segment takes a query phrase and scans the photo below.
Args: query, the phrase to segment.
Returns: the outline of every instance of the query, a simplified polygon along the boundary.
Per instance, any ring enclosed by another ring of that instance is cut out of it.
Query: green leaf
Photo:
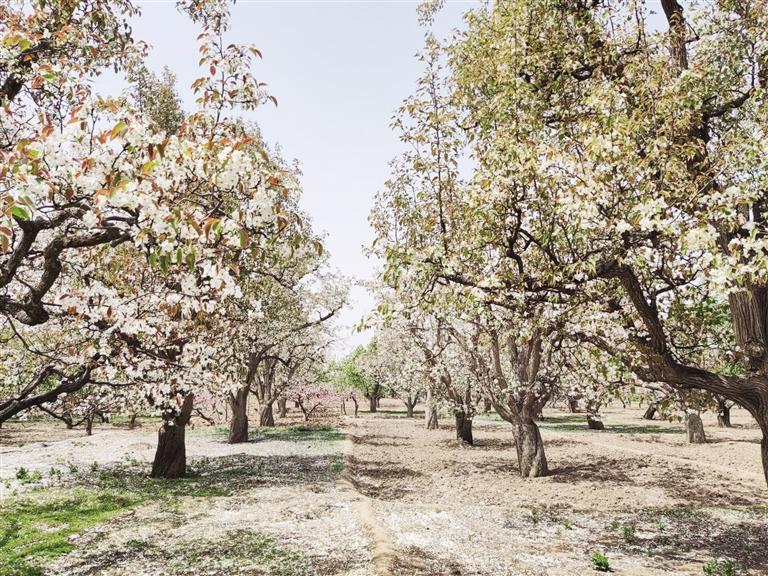
[[[25,209],[17,205],[11,206],[11,212],[13,216],[21,220],[28,221],[30,220],[30,215]]]

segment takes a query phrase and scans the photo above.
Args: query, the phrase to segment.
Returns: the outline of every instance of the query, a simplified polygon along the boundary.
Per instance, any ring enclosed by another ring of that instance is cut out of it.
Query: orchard
[[[0,13],[0,576],[75,575],[465,576],[590,574],[742,576],[768,574],[768,6],[763,0],[509,0],[492,3],[323,3],[303,5],[187,0],[166,4],[128,0],[4,0]]]

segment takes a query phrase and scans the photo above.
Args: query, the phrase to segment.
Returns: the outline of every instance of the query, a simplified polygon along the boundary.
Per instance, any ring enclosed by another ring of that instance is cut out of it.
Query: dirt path
[[[347,432],[353,440],[347,462],[350,482],[369,501],[359,510],[376,542],[380,537],[395,574],[421,575],[571,575],[591,572],[590,555],[596,551],[606,551],[615,574],[634,575],[701,574],[704,562],[723,556],[746,561],[754,574],[768,573],[768,531],[757,431],[747,428],[724,430],[706,428],[712,442],[703,446],[687,446],[681,427],[664,422],[642,423],[634,412],[610,411],[605,415],[610,430],[602,433],[588,432],[581,420],[560,414],[542,426],[552,476],[527,481],[518,478],[510,429],[506,423],[479,418],[476,422],[476,447],[463,449],[454,442],[451,428],[427,433],[419,420],[388,412],[348,421]],[[387,566],[377,566],[379,573],[386,574]],[[397,403],[383,407],[398,411]]]

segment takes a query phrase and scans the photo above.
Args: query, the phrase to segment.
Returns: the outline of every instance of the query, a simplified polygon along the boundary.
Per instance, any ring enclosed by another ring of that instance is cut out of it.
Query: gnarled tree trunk
[[[472,424],[472,418],[468,418],[463,410],[455,412],[456,436],[458,441],[463,444],[473,445]]]
[[[377,408],[378,400],[375,395],[371,395],[369,399],[369,410],[372,414],[377,412]]]
[[[232,413],[229,430],[229,435],[228,439],[229,443],[240,443],[247,442],[249,436],[247,409],[250,390],[248,386],[243,386],[237,390],[234,394],[230,392],[228,399],[228,403]]]
[[[657,412],[657,405],[654,403],[649,403],[647,408],[642,417],[643,419],[648,420],[653,420]]]
[[[687,431],[688,442],[696,444],[701,443],[705,443],[706,439],[702,419],[697,413],[687,413],[685,418]]]
[[[537,424],[531,419],[530,421],[518,424],[515,431],[515,438],[520,474],[524,478],[529,477],[531,478],[544,476],[548,474],[548,467],[544,449],[543,441]]]
[[[185,430],[190,418],[193,406],[194,395],[189,393],[184,398],[180,411],[177,416],[165,419],[159,431],[158,444],[153,463],[151,477],[174,478],[185,476],[186,471]]]
[[[259,425],[263,427],[270,427],[275,426],[273,411],[273,407],[272,402],[269,402],[259,408]]]
[[[279,397],[277,403],[278,401],[278,412],[280,418],[287,418],[287,398],[283,397]]]

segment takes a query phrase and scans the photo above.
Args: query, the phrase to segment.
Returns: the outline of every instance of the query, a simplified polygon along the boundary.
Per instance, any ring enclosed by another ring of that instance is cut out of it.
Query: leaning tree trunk
[[[431,389],[427,389],[425,413],[425,425],[426,429],[430,430],[439,429],[437,409],[434,402]]]
[[[705,443],[706,439],[702,419],[697,413],[688,413],[686,416],[686,422],[688,441],[690,443],[696,444]]]
[[[473,445],[472,424],[472,419],[466,416],[465,412],[462,410],[455,412],[456,436],[458,441],[463,444]]]
[[[263,427],[271,427],[275,426],[272,402],[269,402],[264,405],[260,407],[259,414],[259,425]]]
[[[537,425],[532,419],[526,422],[516,425],[516,431],[515,438],[520,474],[523,477],[540,477],[548,474],[548,467],[544,449],[543,441]]]
[[[194,395],[190,393],[185,396],[178,416],[165,419],[159,431],[158,444],[153,463],[151,477],[176,478],[184,476],[186,471],[185,430],[191,416],[193,405]]]
[[[595,413],[588,413],[587,416],[587,420],[588,428],[592,430],[604,430],[604,425],[602,420],[599,414]]]
[[[278,401],[278,409],[279,417],[282,418],[286,418],[287,416],[287,399],[284,397],[279,397],[277,403]]]
[[[653,420],[656,414],[657,410],[657,405],[654,403],[649,403],[648,407],[647,408],[642,417],[643,419],[648,420]]]
[[[247,442],[249,433],[249,428],[247,412],[248,402],[248,396],[250,391],[248,386],[243,386],[234,393],[230,393],[228,399],[229,406],[232,412],[232,416],[230,422],[228,442],[233,444]]]

